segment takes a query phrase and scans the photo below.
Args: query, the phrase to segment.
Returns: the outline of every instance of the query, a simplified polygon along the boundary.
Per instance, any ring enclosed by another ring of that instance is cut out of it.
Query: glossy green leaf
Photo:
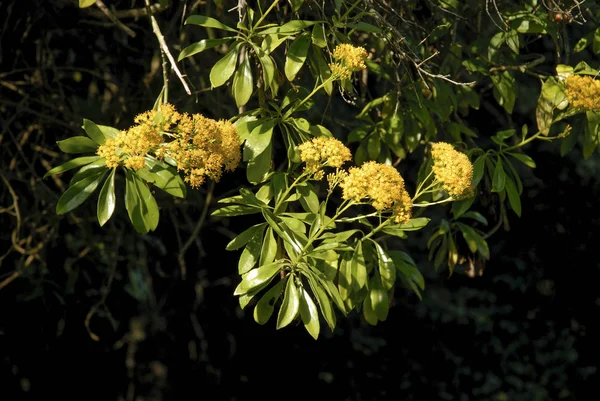
[[[126,178],[125,201],[127,211],[131,222],[138,233],[145,234],[157,227],[159,219],[159,213],[158,206],[155,199],[152,195],[145,182],[130,170],[126,170]]]
[[[79,8],[86,8],[92,6],[96,3],[96,0],[79,0]]]
[[[59,215],[67,213],[75,209],[88,199],[98,186],[104,177],[108,169],[100,169],[95,171],[94,175],[89,175],[74,183],[65,191],[59,199],[56,206],[56,213]]]
[[[340,296],[343,300],[347,300],[351,296],[353,288],[353,281],[352,270],[351,255],[349,252],[345,252],[342,256],[339,267],[337,279],[338,288]]]
[[[187,190],[185,183],[178,173],[176,168],[169,165],[162,161],[156,159],[150,156],[145,156],[146,167],[136,171],[137,175],[147,182],[153,184],[157,187],[173,196],[181,198],[185,198]]]
[[[362,312],[364,317],[367,322],[368,323],[372,325],[376,325],[378,321],[377,315],[376,314],[373,308],[370,296],[366,296],[363,302],[362,308]]]
[[[270,264],[255,268],[243,275],[242,280],[235,290],[233,295],[239,295],[244,294],[272,280],[284,266],[284,261],[278,261]]]
[[[114,212],[116,205],[115,184],[114,186],[116,168],[113,168],[101,189],[98,200],[97,209],[97,215],[98,221],[100,226],[103,226],[110,218]]]
[[[300,292],[295,283],[293,277],[290,277],[287,281],[283,300],[278,315],[277,323],[276,327],[278,330],[290,324],[295,319],[299,312],[300,306]]]
[[[475,188],[479,183],[483,177],[485,165],[486,157],[487,159],[487,154],[483,154],[478,157],[473,164],[473,176],[472,183]]]
[[[506,180],[506,174],[504,170],[502,161],[498,158],[494,169],[492,187],[493,185],[492,192],[500,192],[504,189]]]
[[[301,291],[300,304],[300,311],[301,319],[306,329],[313,338],[317,341],[320,330],[319,316],[317,308],[314,302],[306,290],[302,289]]]
[[[232,204],[234,205],[229,205],[218,209],[213,212],[210,216],[216,216],[227,217],[260,213],[260,208],[242,205]]]
[[[269,225],[285,242],[292,246],[295,252],[299,254],[302,252],[302,244],[298,240],[296,236],[290,230],[285,224],[281,224],[281,220],[277,217],[269,210],[263,210],[262,212],[265,219]]]
[[[249,238],[243,251],[238,262],[238,270],[239,274],[244,274],[251,270],[256,264],[259,261],[261,250],[262,237],[265,230],[266,225],[264,223],[259,225],[257,232],[250,238]]]
[[[249,100],[254,89],[254,82],[250,64],[250,59],[246,57],[235,72],[232,87],[234,97],[238,108],[244,106]]]
[[[106,171],[109,169],[106,167],[105,158],[101,158],[80,168],[78,172],[70,179],[69,185],[72,185],[77,182],[85,178],[90,176],[95,175],[100,171]]]
[[[57,144],[61,151],[72,154],[78,153],[93,152],[97,152],[98,144],[89,138],[84,136],[76,136],[61,141],[57,141]]]
[[[511,207],[516,214],[520,217],[521,215],[521,202],[517,187],[516,187],[514,182],[511,178],[507,178],[505,187],[509,201]]]
[[[489,250],[487,243],[483,237],[479,234],[471,227],[462,223],[456,222],[457,227],[460,229],[467,244],[472,253],[477,251],[480,253],[487,259],[490,257]]]
[[[358,241],[353,254],[352,259],[352,273],[354,278],[353,282],[357,284],[357,290],[359,290],[365,286],[367,282],[367,269],[365,259],[363,253],[362,246],[362,242]]]
[[[257,184],[266,180],[271,169],[271,164],[272,160],[271,153],[272,146],[273,145],[269,144],[262,153],[250,160],[247,166],[246,174],[247,178],[250,183]]]
[[[256,305],[253,313],[254,319],[257,323],[262,325],[268,322],[274,311],[275,303],[279,300],[284,289],[284,286],[289,278],[289,277],[284,280],[281,280],[278,282],[264,294],[262,298],[258,301]]]
[[[45,174],[43,178],[46,178],[53,175],[57,174],[85,165],[95,162],[102,158],[99,156],[85,156],[69,160],[69,161],[50,170]]]
[[[100,128],[100,127],[90,120],[84,119],[83,128],[88,136],[96,143],[100,145],[104,143],[106,139],[105,135]]]
[[[403,224],[399,224],[398,227],[399,228],[405,231],[415,231],[420,230],[426,226],[429,222],[430,218],[423,217],[419,217],[417,218],[413,218],[407,223]]]
[[[379,277],[377,274],[369,281],[369,296],[371,303],[371,305],[379,321],[386,321],[389,309],[389,301],[387,293],[383,287],[379,279]]]
[[[324,57],[320,48],[312,44],[311,49],[309,56],[309,60],[313,67],[313,74],[315,75],[316,79],[323,83],[328,82],[323,88],[328,95],[331,96],[333,91],[333,82],[328,81],[331,76],[331,71],[325,58]]]
[[[252,226],[241,233],[228,243],[226,250],[230,251],[239,249],[244,246],[254,237],[259,235],[259,230],[265,226],[265,222],[260,224],[257,224]]]
[[[304,0],[289,0],[292,7],[293,12],[297,12],[304,2]],[[318,334],[318,331],[317,332]]]
[[[512,114],[516,99],[517,93],[516,81],[512,75],[507,71],[503,71],[501,74],[493,75],[491,77],[494,87],[493,93],[496,100],[509,114]]]
[[[592,47],[593,53],[597,55],[600,54],[600,27],[598,27],[595,31],[592,43]]]
[[[243,154],[243,160],[247,161],[255,158],[259,155],[264,152],[267,147],[271,144],[273,131],[275,123],[275,119],[267,119],[262,121],[254,127],[244,143]]]
[[[186,47],[178,56],[178,61],[209,49],[231,41],[232,37],[224,37],[226,38],[210,39],[204,39],[191,45]]]
[[[185,20],[185,25],[189,25],[189,24],[202,26],[204,27],[220,29],[229,31],[233,32],[237,32],[236,30],[228,26],[213,18],[205,16],[199,15],[192,15]]]
[[[234,45],[228,53],[218,61],[215,64],[212,68],[209,76],[212,87],[218,87],[226,83],[234,73],[236,69],[239,47],[238,45]]]
[[[254,50],[259,59],[261,66],[263,74],[263,78],[266,88],[272,87],[273,90],[272,83],[274,82],[276,74],[276,66],[272,58],[260,47],[256,45],[252,45]],[[275,95],[276,91],[274,89],[273,94]]]
[[[260,255],[260,259],[259,264],[262,265],[271,263],[275,260],[278,248],[276,240],[271,227],[268,227],[265,232]]]
[[[311,272],[304,272],[308,280],[310,288],[315,295],[320,309],[323,316],[331,331],[333,331],[336,325],[336,316],[331,303],[330,299],[327,294],[325,290],[320,283],[316,278]]]
[[[471,196],[471,197],[453,202],[452,207],[452,211],[454,218],[458,218],[462,216],[472,205],[475,199],[475,196]]]
[[[533,159],[527,155],[523,153],[514,153],[508,152],[509,155],[515,158],[520,161],[527,166],[531,168],[535,168],[537,166],[536,165]]]
[[[318,213],[320,204],[317,196],[313,186],[309,183],[303,186],[299,186],[297,190],[301,195],[300,202],[302,206],[305,211],[314,213]]]
[[[310,44],[311,44],[311,39],[310,35],[306,33],[299,36],[293,41],[288,50],[286,57],[284,70],[286,76],[289,81],[293,81],[304,64],[306,60]]]
[[[324,27],[322,24],[318,24],[313,26],[312,33],[312,43],[319,47],[319,48],[323,48],[327,46],[327,42],[325,36]]]
[[[376,242],[372,241],[377,253],[379,270],[379,274],[381,279],[381,283],[384,290],[388,290],[392,288],[396,280],[396,268],[392,260],[382,247]]]
[[[309,27],[319,22],[317,21],[309,21],[297,20],[293,20],[288,22],[281,26],[274,27],[268,28],[259,32],[260,35],[275,34],[273,33],[290,35],[298,32],[305,28]]]

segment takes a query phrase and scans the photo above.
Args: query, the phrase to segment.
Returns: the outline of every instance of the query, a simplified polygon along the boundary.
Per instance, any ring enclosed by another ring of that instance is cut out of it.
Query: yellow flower
[[[331,137],[314,137],[310,142],[305,142],[298,146],[300,153],[300,158],[306,165],[305,170],[310,173],[314,173],[316,179],[321,179],[324,174],[320,171],[323,166],[340,168],[346,162],[351,160],[352,156],[350,151],[343,143],[336,139]]]
[[[371,162],[363,163],[362,167],[356,167],[350,168],[348,175],[340,185],[343,189],[343,199],[348,200],[353,200],[358,202],[364,199],[368,199],[374,208],[378,210],[393,210],[393,220],[401,224],[409,221],[411,214],[412,202],[406,190],[403,178],[393,166]]]
[[[136,116],[135,121],[137,125],[119,132],[115,138],[110,138],[98,149],[97,154],[105,158],[107,167],[118,167],[122,158],[124,167],[138,170],[145,167],[144,155],[153,154],[158,160],[169,156],[177,162],[177,168],[185,174],[185,180],[193,187],[199,187],[208,178],[219,181],[223,171],[232,171],[238,166],[241,158],[239,138],[234,125],[228,121],[216,121],[197,114],[178,113],[171,104],[160,105],[158,110],[147,111]]]
[[[350,71],[355,72],[359,71],[366,68],[365,61],[367,57],[367,53],[365,49],[361,47],[357,47],[350,44],[339,44],[334,50],[333,54],[333,58],[340,61],[343,66],[347,67]]]
[[[455,198],[466,197],[472,195],[472,189],[471,184],[473,173],[473,166],[465,154],[455,150],[453,146],[447,143],[439,142],[432,145],[431,153],[433,160],[433,172],[437,181],[441,184],[443,189],[451,196]]]
[[[586,110],[596,110],[600,109],[600,81],[594,79],[588,76],[573,75],[568,76],[566,80],[566,88],[565,92],[570,103],[574,108],[578,108]]]
[[[331,63],[329,65],[332,75],[335,79],[349,79],[351,75],[351,70],[347,67],[339,63]]]

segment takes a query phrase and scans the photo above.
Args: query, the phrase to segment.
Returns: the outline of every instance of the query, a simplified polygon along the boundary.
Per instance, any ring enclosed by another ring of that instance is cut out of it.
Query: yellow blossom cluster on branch
[[[458,199],[472,194],[472,188],[471,184],[473,175],[473,165],[465,154],[454,149],[453,145],[442,142],[432,144],[431,152],[433,160],[433,171],[436,181],[441,183],[443,189],[452,197]]]
[[[365,61],[367,57],[367,53],[365,49],[361,47],[354,46],[350,44],[339,44],[334,50],[333,57],[336,62],[329,65],[330,68],[334,77],[342,79],[348,79],[352,72],[356,72],[366,68]]]
[[[126,130],[120,131],[114,138],[110,138],[98,148],[97,154],[105,158],[107,167],[111,168],[118,167],[122,162],[125,167],[137,170],[145,168],[145,156],[151,154],[160,160],[167,156],[176,161],[178,170],[183,171],[187,182],[193,187],[199,187],[205,180],[205,176],[218,182],[224,169],[230,171],[238,166],[241,158],[239,137],[233,124],[228,121],[216,121],[197,114],[178,113],[171,104],[160,105],[158,109],[142,113],[135,118],[136,125]]]
[[[301,160],[306,164],[305,171],[315,174],[315,179],[321,179],[323,176],[323,171],[321,170],[324,166],[339,168],[346,162],[351,160],[352,156],[350,150],[340,141],[331,137],[317,137],[309,141],[305,142],[298,146]]]
[[[573,75],[568,76],[566,80],[566,88],[565,92],[567,96],[568,100],[572,107],[587,110],[600,110],[600,81],[588,76]]]
[[[393,210],[393,220],[398,223],[405,223],[409,221],[411,216],[412,202],[405,187],[404,180],[396,169],[392,166],[378,163],[370,161],[359,167],[350,168],[347,176],[340,185],[343,189],[343,199],[348,200],[353,200],[358,202],[367,198],[374,208],[378,210]]]

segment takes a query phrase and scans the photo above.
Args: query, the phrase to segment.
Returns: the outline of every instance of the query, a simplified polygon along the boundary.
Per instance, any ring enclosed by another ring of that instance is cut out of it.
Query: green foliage
[[[401,31],[381,14],[392,11],[378,1],[373,13],[369,2],[338,1],[322,6],[302,7],[305,1],[291,1],[279,9],[276,1],[243,6],[238,19],[194,14],[185,19],[185,28],[209,36],[186,46],[179,54],[178,61],[192,58],[205,67],[200,77],[214,89],[227,86],[238,113],[233,117],[240,142],[249,187],[229,188],[240,194],[219,199],[221,206],[210,215],[219,219],[254,214],[262,221],[242,231],[228,243],[226,250],[241,251],[237,268],[242,280],[235,290],[243,310],[256,297],[254,320],[264,325],[278,308],[276,329],[301,322],[313,339],[319,337],[321,316],[332,331],[336,325],[336,309],[344,315],[356,310],[372,326],[387,319],[397,281],[421,298],[426,283],[405,246],[421,231],[428,235],[429,257],[436,269],[446,263],[451,274],[461,265],[468,272],[473,265],[492,259],[488,239],[508,218],[508,209],[520,218],[523,211],[523,169],[536,167],[534,160],[525,153],[524,147],[534,141],[564,140],[563,154],[581,142],[584,156],[589,157],[600,145],[600,112],[574,105],[569,76],[597,76],[597,70],[583,62],[570,67],[564,28],[535,2],[516,3],[497,13],[500,25],[489,12],[481,14],[479,2],[442,1],[439,6],[452,12],[436,14],[424,32]],[[397,166],[417,177],[408,187],[417,189],[411,201],[417,211],[411,220],[400,225],[388,213],[368,210],[367,202],[344,198],[332,177],[328,185],[304,165],[297,146],[316,138],[335,137],[355,147],[353,162],[358,166],[370,161]],[[141,170],[125,168],[125,207],[135,230],[143,235],[158,228],[159,208],[148,183],[175,197],[186,198],[186,189],[175,165],[148,154]],[[46,176],[81,167],[58,202],[56,212],[63,215],[82,205],[104,181],[98,200],[97,214],[100,225],[105,225],[116,209],[115,186],[117,170],[108,168],[103,157],[79,157],[49,171]],[[426,147],[435,142],[451,142],[468,155],[473,166],[471,192],[453,199],[441,186]],[[97,147],[117,134],[117,129],[84,120],[83,128],[88,137],[76,136],[57,142],[64,153],[97,152]],[[366,70],[349,77],[336,73],[336,63],[343,63],[333,49],[344,42],[370,50]],[[531,42],[549,40],[567,56],[542,71],[537,67],[546,62],[544,55],[533,52]],[[599,28],[572,14],[586,31],[573,50],[581,53],[590,45],[596,55],[600,50]],[[338,127],[335,118],[325,121],[321,110],[340,96],[353,106]],[[484,105],[499,120],[486,133],[469,124],[469,115]],[[531,117],[519,130],[511,115],[526,109]],[[156,104],[167,101],[167,80]],[[453,205],[439,213],[429,209],[448,202]],[[489,227],[486,215],[495,217],[496,225]],[[217,52],[217,60],[208,65],[209,55]],[[468,22],[475,13],[479,21],[474,25]],[[489,16],[495,23],[480,22]],[[497,205],[490,210],[490,198]]]

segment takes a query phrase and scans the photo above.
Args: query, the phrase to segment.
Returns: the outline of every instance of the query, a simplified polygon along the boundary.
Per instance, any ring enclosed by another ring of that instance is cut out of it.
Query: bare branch
[[[102,0],[96,0],[96,5],[102,12],[105,15],[115,24],[128,35],[133,38],[136,36],[136,33],[120,21],[110,9],[106,6]]]

